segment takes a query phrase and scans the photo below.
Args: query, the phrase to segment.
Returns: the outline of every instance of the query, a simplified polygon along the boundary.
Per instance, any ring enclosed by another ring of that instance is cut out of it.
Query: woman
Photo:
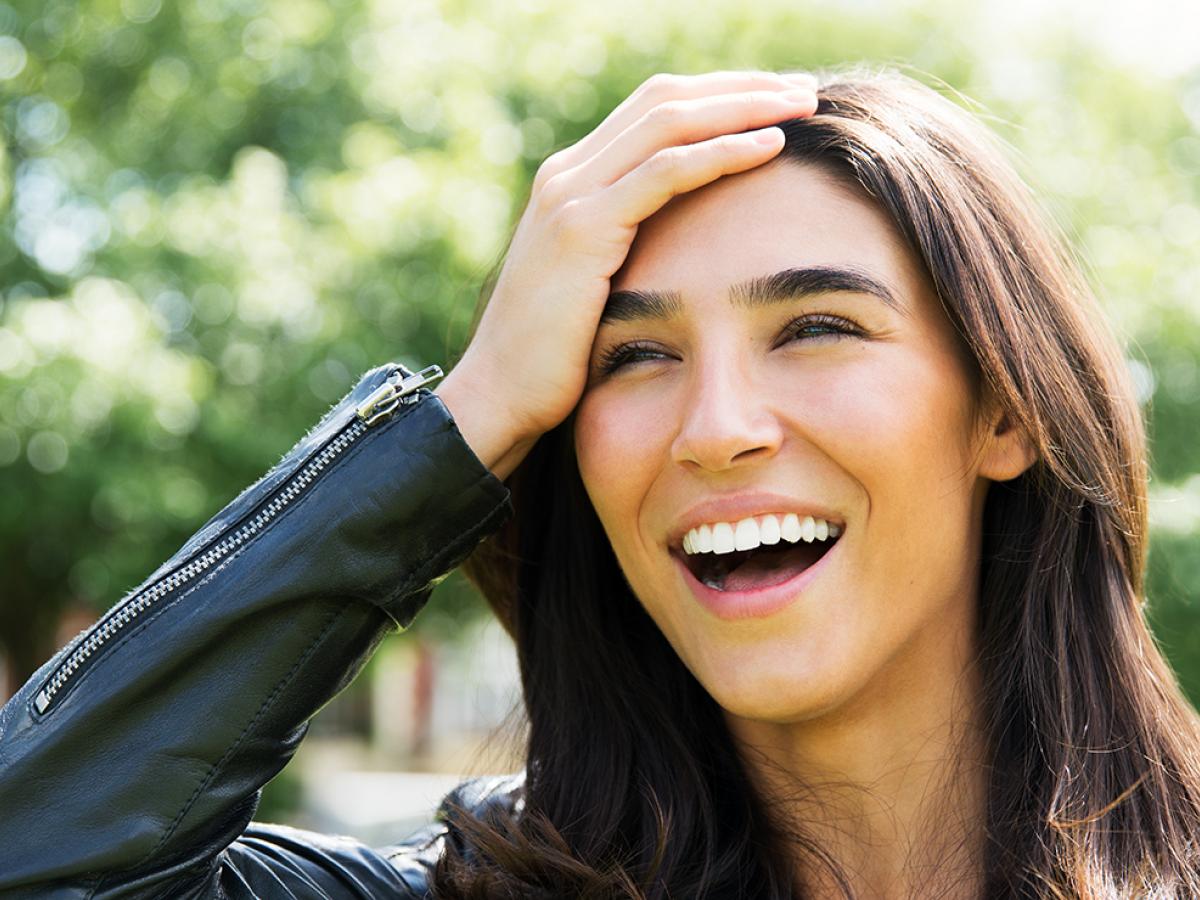
[[[467,354],[440,392],[486,460],[501,460],[517,512],[465,565],[517,642],[531,727],[523,825],[474,826],[469,813],[450,819],[495,871],[445,855],[435,882],[510,896],[532,883],[562,885],[562,892],[662,896],[678,896],[1061,897],[1200,896],[1194,846],[1199,782],[1196,723],[1142,618],[1146,542],[1145,435],[1120,349],[1066,249],[985,130],[950,102],[904,77],[849,73],[820,87],[818,113],[785,123],[786,142],[776,160],[682,196],[641,224],[588,352],[538,360],[516,331],[539,308],[546,332],[564,333],[576,312],[561,252],[502,273]],[[560,205],[572,245],[598,256],[617,238],[603,230],[620,185],[600,190],[654,139],[603,142],[642,112],[629,108],[595,143],[548,162],[533,199]],[[741,550],[772,539],[785,513],[825,518],[827,541]],[[526,432],[545,435],[517,468],[506,448],[528,446],[502,428],[542,411]],[[509,259],[554,241],[523,222]],[[671,109],[697,83],[664,81],[652,87]],[[694,140],[684,111],[659,114]],[[509,412],[492,418],[470,408],[472,397]],[[615,872],[602,866],[624,852],[631,861]]]
[[[1200,791],[1196,723],[1141,618],[1146,531],[1144,430],[1118,346],[1060,242],[978,124],[935,93],[899,75],[847,72],[816,90],[808,78],[744,72],[649,79],[586,138],[546,160],[466,353],[435,394],[424,388],[438,372],[375,369],[276,468],[222,511],[141,587],[36,674],[0,715],[0,889],[13,896],[1026,897],[1196,896],[1200,891],[1193,845]],[[447,797],[430,827],[388,849],[251,821],[258,789],[287,762],[312,714],[355,674],[386,631],[412,621],[438,579],[462,561],[516,641],[531,729],[525,773],[469,782]]]

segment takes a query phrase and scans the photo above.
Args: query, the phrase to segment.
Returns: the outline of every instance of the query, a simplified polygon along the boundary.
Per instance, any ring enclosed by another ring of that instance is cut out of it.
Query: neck
[[[933,629],[925,646],[912,648],[879,672],[857,697],[831,713],[798,722],[778,723],[728,717],[731,731],[759,796],[767,798],[773,819],[786,832],[795,830],[829,854],[848,876],[856,896],[880,898],[941,897],[956,900],[981,896],[986,815],[987,764],[978,670],[973,660],[970,623],[963,622],[949,644],[945,630]],[[841,890],[815,858],[796,851],[797,881],[804,886],[804,897],[842,897]]]

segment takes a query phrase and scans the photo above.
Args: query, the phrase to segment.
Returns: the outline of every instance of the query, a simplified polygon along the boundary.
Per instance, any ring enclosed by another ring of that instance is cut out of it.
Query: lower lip
[[[765,618],[782,610],[798,600],[810,583],[823,571],[831,557],[835,555],[844,539],[844,533],[818,561],[800,573],[781,583],[753,590],[741,591],[719,591],[708,586],[696,578],[681,558],[673,556],[692,592],[701,605],[714,615],[724,620],[731,621],[748,618]]]

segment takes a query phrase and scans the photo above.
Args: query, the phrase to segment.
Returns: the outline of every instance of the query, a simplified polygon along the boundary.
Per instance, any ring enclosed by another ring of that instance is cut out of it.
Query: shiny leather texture
[[[443,814],[450,799],[478,809],[493,803],[520,811],[523,774],[469,779],[447,794],[430,824],[389,847],[372,849],[353,839],[252,822],[261,787],[285,766],[306,733],[308,719],[356,676],[385,635],[409,626],[440,580],[513,512],[508,491],[471,451],[439,398],[423,386],[398,399],[391,411],[368,426],[356,412],[366,399],[412,371],[393,363],[370,371],[275,467],[221,510],[151,576],[41,668],[0,711],[0,898],[415,898],[428,896],[430,870],[452,836]]]

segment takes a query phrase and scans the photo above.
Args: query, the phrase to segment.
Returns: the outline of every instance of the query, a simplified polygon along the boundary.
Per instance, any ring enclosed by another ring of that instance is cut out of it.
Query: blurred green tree
[[[947,2],[839,9],[780,0],[708,10],[683,1],[647,4],[434,3],[394,0],[31,0],[0,5],[0,214],[0,557],[3,561],[0,639],[15,687],[53,650],[65,610],[106,608],[175,549],[198,524],[276,460],[361,371],[386,359],[451,365],[485,274],[495,265],[541,159],[580,137],[649,74],[730,68],[811,69],[858,60],[914,66],[976,99],[1078,248],[1128,344],[1152,429],[1156,528],[1150,602],[1158,629],[1193,698],[1200,696],[1199,611],[1200,531],[1200,376],[1196,362],[1200,241],[1200,70],[1153,77],[1106,58],[1073,23],[1014,25],[1000,33],[995,15]],[[480,606],[461,580],[449,579],[416,628],[447,628]]]

